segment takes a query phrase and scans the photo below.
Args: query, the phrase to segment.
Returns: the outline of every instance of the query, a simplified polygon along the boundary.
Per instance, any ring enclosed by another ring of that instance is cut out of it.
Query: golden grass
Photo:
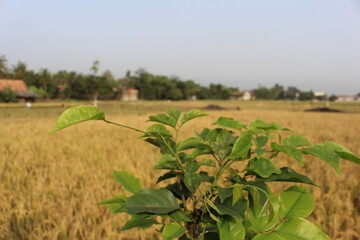
[[[143,186],[153,186],[159,173],[152,171],[152,165],[157,159],[159,155],[157,150],[139,139],[138,133],[97,122],[89,122],[70,128],[51,136],[46,133],[52,128],[63,109],[57,108],[55,103],[51,108],[44,104],[40,104],[41,108],[32,109],[17,108],[0,108],[0,239],[157,239],[157,233],[153,230],[133,230],[119,234],[118,229],[128,218],[124,215],[112,215],[104,207],[95,205],[101,200],[123,192],[120,185],[114,182],[111,176],[112,170],[128,170],[141,179]],[[313,142],[329,140],[338,142],[346,146],[360,156],[360,114],[306,113],[301,111],[309,106],[298,104],[263,102],[252,103],[226,102],[196,102],[192,103],[180,102],[173,103],[165,102],[113,103],[100,105],[110,120],[140,128],[145,128],[145,122],[148,115],[174,106],[184,109],[205,106],[210,103],[220,104],[231,110],[223,111],[207,111],[209,116],[193,122],[184,128],[184,136],[189,135],[196,129],[211,125],[219,116],[227,116],[246,122],[259,118],[264,120],[277,122],[307,137]],[[359,189],[360,167],[347,162],[341,162],[342,175],[338,177],[334,170],[322,162],[310,158],[305,163],[305,168],[300,170],[310,176],[322,188],[312,188],[316,201],[316,208],[311,218],[334,239],[346,239],[356,240],[360,239],[360,193]],[[358,112],[359,105],[344,106],[354,112]],[[285,186],[281,184],[275,184],[276,190]],[[279,164],[287,162],[285,157]],[[238,104],[242,110],[235,110]]]

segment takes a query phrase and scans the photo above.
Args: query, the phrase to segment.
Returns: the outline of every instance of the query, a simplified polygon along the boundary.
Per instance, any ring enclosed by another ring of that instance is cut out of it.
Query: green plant
[[[215,128],[205,128],[194,136],[183,140],[179,140],[179,133],[183,125],[191,120],[207,115],[199,110],[192,110],[182,114],[177,109],[171,109],[164,113],[150,116],[148,121],[155,123],[143,131],[135,128],[106,120],[103,112],[93,106],[78,106],[66,110],[60,117],[51,133],[87,120],[99,120],[142,133],[142,138],[147,142],[159,148],[161,155],[153,168],[164,172],[156,181],[156,187],[143,189],[139,180],[126,171],[114,171],[113,176],[129,194],[102,201],[100,204],[105,205],[114,213],[128,213],[132,218],[122,227],[124,231],[136,227],[147,228],[153,225],[160,225],[163,239],[243,239],[266,240],[318,240],[330,238],[316,226],[306,219],[314,210],[314,201],[312,195],[306,186],[295,185],[283,191],[277,197],[271,190],[268,183],[277,182],[286,182],[316,186],[316,184],[306,176],[298,173],[289,167],[278,167],[274,161],[282,155],[287,155],[303,166],[303,156],[310,155],[326,162],[340,174],[339,163],[340,158],[360,164],[360,159],[342,145],[332,142],[327,142],[320,144],[312,144],[304,137],[292,134],[291,130],[281,127],[275,123],[268,123],[261,120],[256,120],[247,125],[230,118],[220,117],[215,123]]]
[[[16,93],[11,90],[11,89],[7,87],[8,88],[6,88],[1,91],[0,92],[0,102],[16,102],[17,100]]]

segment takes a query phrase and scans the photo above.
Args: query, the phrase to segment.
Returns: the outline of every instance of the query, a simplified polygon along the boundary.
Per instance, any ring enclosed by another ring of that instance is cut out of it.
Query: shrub
[[[15,92],[13,91],[9,88],[5,88],[4,90],[0,91],[0,102],[16,102],[17,100],[17,98]]]
[[[179,141],[178,136],[183,125],[192,120],[207,115],[199,110],[192,110],[182,114],[177,109],[171,109],[166,112],[149,117],[148,121],[155,123],[143,131],[129,126],[107,121],[103,112],[92,106],[78,106],[67,110],[62,114],[52,132],[89,120],[99,120],[139,132],[143,140],[159,148],[160,156],[153,169],[165,172],[156,181],[156,187],[142,189],[139,179],[126,171],[114,171],[113,176],[128,193],[105,200],[99,203],[106,206],[114,213],[125,213],[131,215],[131,219],[122,227],[123,231],[136,227],[147,228],[153,225],[160,225],[163,239],[237,239],[274,240],[293,239],[316,240],[330,239],[327,235],[306,218],[311,214],[314,208],[314,202],[311,192],[305,185],[317,186],[312,180],[289,167],[278,167],[275,160],[282,155],[287,155],[300,165],[304,166],[303,157],[312,156],[326,162],[340,174],[339,159],[344,159],[360,165],[360,159],[344,146],[333,142],[325,142],[321,144],[312,144],[303,136],[294,135],[292,131],[277,124],[256,120],[246,125],[231,118],[220,117],[215,123],[215,128],[205,128],[200,132],[189,138]],[[282,191],[277,197],[268,185],[273,182],[288,182],[297,184]],[[244,167],[240,170],[238,162]]]

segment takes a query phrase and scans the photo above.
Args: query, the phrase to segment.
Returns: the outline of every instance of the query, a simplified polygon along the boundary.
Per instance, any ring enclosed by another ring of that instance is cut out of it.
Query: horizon
[[[5,56],[10,67],[20,61],[25,62],[29,69],[38,70],[46,68],[53,72],[61,70],[89,73],[91,65],[96,59],[100,61],[99,72],[110,70],[117,79],[123,77],[128,69],[132,72],[142,68],[156,75],[178,76],[181,80],[191,80],[206,87],[211,83],[220,83],[226,86],[247,90],[255,89],[259,86],[272,87],[277,83],[285,87],[293,86],[305,91],[322,91],[330,95],[354,95],[360,92],[360,70],[358,66],[360,59],[360,4],[355,0],[338,1],[332,0],[325,0],[293,2],[282,0],[270,3],[263,0],[224,3],[204,0],[188,3],[180,1],[164,2],[148,2],[139,0],[126,3],[122,2],[72,1],[50,2],[39,0],[29,2],[18,0],[0,0],[0,27],[5,34],[0,40],[0,54]]]

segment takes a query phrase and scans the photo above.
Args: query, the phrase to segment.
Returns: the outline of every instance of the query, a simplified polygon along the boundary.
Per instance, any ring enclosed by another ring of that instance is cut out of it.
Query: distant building
[[[190,95],[188,98],[188,100],[192,100],[193,101],[197,100],[197,96],[194,94]]]
[[[249,91],[235,91],[237,92],[233,92],[230,97],[231,100],[245,100],[243,101],[255,100],[256,98],[255,94],[253,93],[255,92]]]
[[[354,96],[342,95],[338,95],[340,96],[335,96],[337,97],[336,102],[340,102],[353,101],[360,101],[360,97],[355,95]]]
[[[314,92],[314,96],[317,97],[325,97],[326,95],[326,93],[324,92],[316,91],[318,92]]]
[[[122,95],[121,100],[124,101],[137,101],[138,99],[139,91],[137,89],[131,88],[126,88],[122,91]]]
[[[4,91],[4,90],[8,89],[15,93],[16,96],[18,100],[22,100],[27,102],[30,101],[34,102],[37,97],[38,99],[38,95],[29,91],[24,81],[22,80],[4,79],[0,79],[0,91]]]

